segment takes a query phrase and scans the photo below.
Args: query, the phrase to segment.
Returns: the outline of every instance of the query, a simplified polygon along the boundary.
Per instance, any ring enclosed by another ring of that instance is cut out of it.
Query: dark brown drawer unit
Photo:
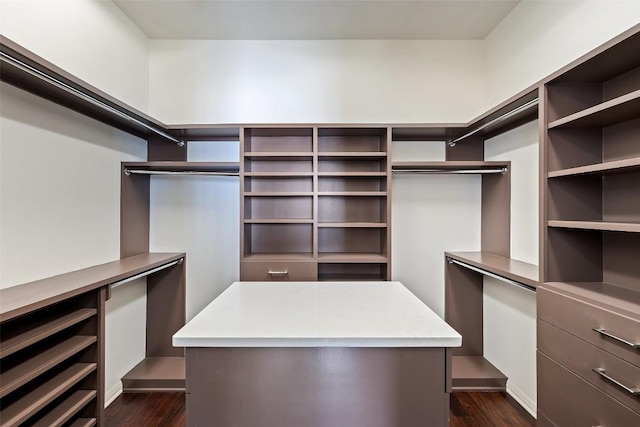
[[[545,393],[539,393],[538,400],[538,410],[558,427],[590,427],[594,426],[619,427],[628,427],[640,425],[640,415],[596,388],[545,355],[538,351],[538,385]]]
[[[314,261],[241,261],[241,281],[317,281],[317,263]]]
[[[543,415],[542,424],[550,422],[557,426],[630,426],[640,425],[640,349],[638,345],[640,330],[640,293],[612,285],[588,283],[548,283],[537,287],[538,318],[537,326],[538,366],[538,410]]]

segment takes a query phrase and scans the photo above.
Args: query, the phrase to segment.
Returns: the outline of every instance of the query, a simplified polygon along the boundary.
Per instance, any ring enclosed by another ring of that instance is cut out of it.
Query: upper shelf
[[[0,36],[0,79],[10,84],[88,116],[131,134],[143,138],[161,136],[169,141],[180,142],[180,140],[171,134],[164,124],[122,102],[67,72],[3,36]]]
[[[548,124],[548,129],[561,128],[603,127],[612,125],[636,118],[640,113],[640,89],[578,112],[554,121]]]
[[[548,178],[553,178],[569,176],[588,175],[604,175],[620,173],[632,172],[640,170],[640,157],[636,157],[627,159],[611,161],[596,164],[577,167],[548,172]]]
[[[124,173],[137,173],[134,171],[151,172],[182,173],[214,173],[235,174],[239,173],[239,162],[191,162],[169,161],[156,161],[154,162],[122,162]]]
[[[416,162],[392,162],[392,172],[397,173],[465,173],[472,174],[495,173],[506,173],[508,169],[510,162],[491,161],[438,161],[431,162],[420,161]]]
[[[0,289],[0,323],[32,311],[90,291],[154,269],[178,260],[184,257],[185,253],[146,253],[139,255],[39,280],[7,288]]]
[[[480,269],[532,287],[537,288],[539,281],[539,266],[520,261],[485,252],[445,252],[445,257],[460,261]]]

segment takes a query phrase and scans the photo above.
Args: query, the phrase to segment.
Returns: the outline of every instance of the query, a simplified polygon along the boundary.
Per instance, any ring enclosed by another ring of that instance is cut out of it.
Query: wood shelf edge
[[[539,284],[539,266],[536,265],[486,252],[445,252],[445,257],[450,258],[466,263],[475,267],[524,284],[536,288]]]

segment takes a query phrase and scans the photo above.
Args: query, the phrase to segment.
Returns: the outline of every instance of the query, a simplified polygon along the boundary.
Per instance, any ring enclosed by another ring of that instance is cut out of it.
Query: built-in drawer
[[[241,261],[240,266],[241,267],[240,276],[241,281],[317,281],[317,262],[313,261],[300,261],[278,260],[276,261]]]
[[[537,288],[537,313],[539,318],[584,340],[617,356],[635,365],[640,367],[640,349],[631,345],[640,341],[640,321],[626,315],[598,305],[594,302],[581,300],[577,298],[557,292],[542,285]],[[629,344],[624,344],[621,340],[627,341]],[[595,330],[600,328],[601,332]]]
[[[594,426],[613,427],[621,427],[640,426],[640,415],[588,383],[542,353],[538,350],[537,354],[538,396],[538,409],[548,417],[550,421],[558,427],[590,427]]]
[[[633,390],[640,390],[640,368],[598,348],[538,318],[537,327],[537,340],[538,350],[561,364],[587,381],[640,414],[640,395],[634,395]],[[594,369],[603,370],[599,373],[594,371]]]

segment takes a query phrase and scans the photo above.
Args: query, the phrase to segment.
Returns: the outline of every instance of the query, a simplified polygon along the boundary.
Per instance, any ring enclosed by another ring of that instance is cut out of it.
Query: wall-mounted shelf
[[[509,162],[485,161],[421,161],[417,162],[392,162],[392,173],[450,173],[473,174],[496,173],[506,173],[509,165]]]
[[[481,270],[524,284],[533,288],[537,287],[539,283],[539,267],[536,265],[486,252],[445,252],[445,257],[449,259],[457,260],[475,267]]]
[[[318,225],[319,228],[384,228],[388,226],[388,223],[376,222],[319,222]]]
[[[640,113],[640,89],[621,96],[551,122],[548,125],[548,129],[569,128],[604,127],[624,122],[633,118],[637,118]]]
[[[181,140],[173,135],[164,124],[120,101],[58,67],[3,36],[0,36],[0,76],[1,80],[68,108],[144,139],[159,136],[169,142],[184,144]]]
[[[590,230],[607,231],[612,231],[636,233],[640,233],[640,223],[627,223],[604,221],[572,221],[548,220],[548,227]]]
[[[548,172],[548,177],[553,178],[569,176],[590,175],[608,175],[612,174],[632,172],[640,170],[640,157],[627,158],[629,159],[608,161],[600,163],[589,165],[553,171]]]
[[[130,173],[134,173],[138,171],[160,172],[187,173],[215,173],[217,172],[231,174],[239,174],[239,162],[192,162],[170,161],[156,161],[154,162],[123,162],[122,164],[125,174]]]

